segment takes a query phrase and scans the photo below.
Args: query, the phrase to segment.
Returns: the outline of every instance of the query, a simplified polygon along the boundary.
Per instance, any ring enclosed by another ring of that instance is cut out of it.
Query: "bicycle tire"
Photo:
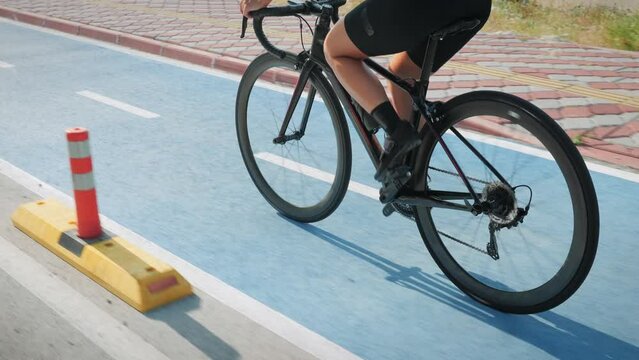
[[[338,99],[328,81],[319,70],[312,71],[309,81],[323,101],[319,102],[313,102],[313,112],[319,104],[323,104],[330,119],[330,123],[334,133],[336,157],[334,167],[329,166],[330,172],[321,172],[325,183],[330,183],[330,188],[316,200],[312,199],[308,203],[300,204],[287,197],[286,191],[291,190],[289,186],[282,186],[276,189],[272,179],[267,180],[264,168],[259,165],[254,152],[255,144],[251,144],[250,126],[260,120],[247,114],[251,97],[255,87],[256,81],[262,77],[273,78],[272,74],[268,75],[267,71],[274,68],[281,68],[296,71],[294,57],[277,58],[267,52],[257,57],[248,67],[242,78],[238,89],[236,105],[236,126],[238,141],[244,163],[256,187],[269,204],[285,217],[302,222],[315,222],[325,218],[335,211],[343,199],[348,188],[351,168],[351,146],[348,127]],[[313,117],[315,113],[311,113],[309,120],[309,125],[303,138],[297,142],[298,152],[308,150],[309,132],[313,135]],[[307,176],[290,172],[282,176],[284,180]],[[304,192],[311,189],[300,185],[300,193],[298,197],[306,199]],[[298,166],[303,167],[309,165],[302,162],[292,162]],[[277,128],[281,123],[272,112]],[[329,173],[335,173],[331,181]],[[316,130],[314,135],[320,136]]]
[[[535,313],[548,310],[562,303],[577,291],[590,271],[596,254],[599,231],[599,214],[596,193],[585,163],[572,141],[556,122],[540,109],[531,103],[515,96],[493,91],[477,91],[459,96],[443,104],[438,112],[437,131],[443,134],[452,126],[462,121],[480,116],[495,116],[506,118],[534,135],[552,157],[564,178],[573,213],[572,235],[564,262],[558,263],[559,269],[547,281],[529,289],[514,290],[499,282],[469,270],[463,264],[476,264],[460,254],[474,253],[449,238],[447,233],[437,228],[433,218],[433,208],[416,207],[416,222],[427,249],[441,270],[460,290],[481,303],[503,312],[524,314]],[[418,152],[420,179],[428,179],[429,174],[435,176],[436,171],[431,164],[434,160],[433,153],[438,143],[434,136],[428,135]],[[547,224],[548,228],[540,231],[547,233],[549,238],[553,237],[552,224]],[[534,239],[533,246],[543,243],[545,239],[541,236]],[[416,189],[424,191],[424,185],[416,185]],[[498,273],[499,277],[507,277],[512,275]],[[553,257],[552,249],[544,253]],[[532,275],[538,269],[530,267]],[[515,257],[526,258],[515,253]],[[567,221],[563,226],[570,227]],[[558,201],[550,198],[549,202]],[[535,159],[531,161],[547,161]],[[525,219],[521,226],[527,223]]]

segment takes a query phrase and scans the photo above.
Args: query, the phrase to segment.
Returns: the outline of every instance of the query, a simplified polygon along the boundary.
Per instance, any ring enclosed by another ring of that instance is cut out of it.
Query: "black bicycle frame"
[[[410,82],[398,77],[379,64],[370,59],[365,59],[364,62],[369,68],[407,92],[411,97],[414,104],[412,123],[417,127],[423,116],[427,129],[441,146],[468,190],[468,193],[460,192],[441,191],[426,189],[424,194],[413,194],[409,196],[401,196],[393,201],[408,205],[444,208],[471,212],[475,214],[485,212],[478,194],[474,190],[467,177],[434,124],[434,119],[437,108],[435,103],[427,102],[426,97],[438,42],[448,34],[466,30],[474,24],[479,24],[478,20],[463,22],[429,36],[420,79]],[[283,143],[289,140],[299,140],[303,136],[316,92],[314,86],[310,87],[300,129],[289,135],[285,134],[289,123],[312,72],[321,69],[333,87],[338,98],[346,110],[374,166],[377,170],[381,163],[380,159],[383,149],[375,135],[368,130],[354,106],[354,101],[340,83],[326,61],[321,47],[329,30],[331,21],[336,22],[337,17],[331,6],[324,6],[318,20],[314,34],[310,55],[305,52],[296,56],[277,49],[267,42],[263,42],[264,34],[257,34],[265,48],[279,57],[294,57],[301,68],[301,72],[279,134],[274,140],[275,143]],[[504,183],[510,187],[506,180],[457,130],[452,127],[449,129]],[[425,160],[418,157],[418,148],[410,156],[415,164]],[[261,18],[255,18],[259,23],[254,29],[261,31]],[[463,205],[449,200],[465,201]]]

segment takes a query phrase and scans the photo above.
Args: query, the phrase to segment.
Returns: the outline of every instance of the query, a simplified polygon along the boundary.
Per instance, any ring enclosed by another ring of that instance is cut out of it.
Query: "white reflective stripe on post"
[[[95,189],[95,185],[92,171],[84,174],[72,174],[72,179],[74,187],[74,190],[82,191],[91,190]]]
[[[69,156],[76,159],[81,158],[85,158],[90,156],[90,151],[89,144],[88,140],[86,141],[79,141],[75,142],[71,141],[68,142]]]

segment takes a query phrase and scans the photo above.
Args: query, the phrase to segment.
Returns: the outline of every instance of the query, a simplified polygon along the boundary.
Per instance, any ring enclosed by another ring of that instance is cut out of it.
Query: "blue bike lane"
[[[310,225],[291,222],[277,215],[255,188],[244,167],[237,144],[234,123],[234,110],[238,79],[200,71],[0,21],[0,61],[14,65],[0,70],[0,157],[68,194],[71,188],[64,129],[80,125],[89,128],[101,212],[185,260],[361,357],[373,359],[480,358],[639,358],[639,306],[634,299],[639,295],[637,251],[639,187],[637,183],[601,173],[592,172],[600,203],[601,231],[599,250],[593,269],[581,289],[562,306],[544,313],[527,316],[505,315],[477,304],[457,290],[430,259],[414,224],[399,217],[384,218],[378,202],[350,191],[337,211],[326,220]],[[353,136],[353,180],[373,186],[373,170],[361,146]],[[160,116],[148,119],[92,100],[77,93],[86,91],[114,98]]]

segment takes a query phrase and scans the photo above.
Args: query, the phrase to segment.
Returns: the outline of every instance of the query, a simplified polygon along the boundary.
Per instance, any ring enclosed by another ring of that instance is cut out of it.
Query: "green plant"
[[[493,0],[493,12],[483,31],[512,31],[522,35],[535,36],[543,36],[548,35],[559,36],[567,40],[587,45],[616,48],[635,51],[639,50],[639,11],[629,12],[603,6],[582,6],[554,8],[542,5],[534,0]],[[340,15],[344,15],[364,0],[349,0],[343,8]],[[284,5],[287,0],[274,0],[273,5]]]
[[[610,23],[607,29],[610,42],[616,47],[627,50],[639,50],[639,12],[622,18],[617,21]]]
[[[567,40],[587,45],[617,48],[628,50],[639,50],[639,11],[624,11],[604,6],[582,6],[554,8],[541,5],[533,0],[494,0],[491,17],[484,29],[488,31],[512,31],[524,35],[534,36],[557,35]]]

